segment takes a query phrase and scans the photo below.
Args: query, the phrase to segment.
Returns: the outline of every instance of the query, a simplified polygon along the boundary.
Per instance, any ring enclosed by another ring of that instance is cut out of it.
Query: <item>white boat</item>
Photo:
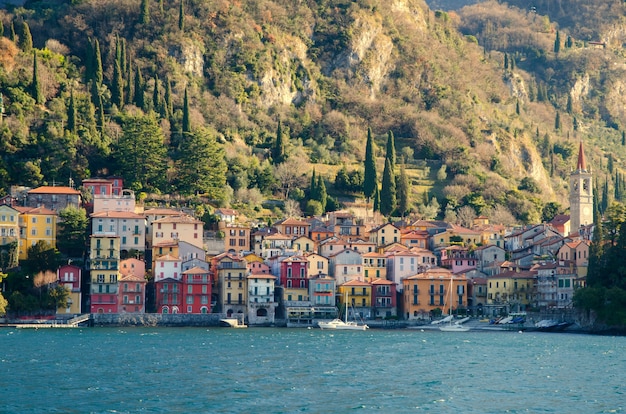
[[[453,281],[453,277],[451,274],[450,278],[449,297],[449,315],[448,317],[449,319],[447,324],[443,324],[438,328],[444,332],[466,332],[470,330],[470,327],[462,325],[461,323],[454,322],[452,312],[452,303]]]
[[[452,314],[442,319],[436,320],[431,322],[431,324],[435,325],[444,323],[449,322],[454,319],[453,318]]]
[[[318,326],[322,329],[343,330],[359,330],[363,331],[369,329],[369,326],[365,324],[359,324],[356,322],[347,320],[348,310],[347,306],[348,302],[348,295],[346,291],[346,300],[345,321],[337,318],[330,321],[324,321],[318,322]]]

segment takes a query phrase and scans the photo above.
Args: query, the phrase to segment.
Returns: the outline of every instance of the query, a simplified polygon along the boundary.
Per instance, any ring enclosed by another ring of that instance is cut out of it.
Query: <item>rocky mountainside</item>
[[[4,39],[0,75],[5,102],[5,120],[20,131],[3,129],[5,166],[1,185],[6,191],[11,184],[38,184],[120,172],[112,151],[117,136],[124,132],[123,115],[159,108],[169,86],[172,111],[160,111],[160,122],[169,144],[168,153],[173,161],[177,156],[176,142],[184,123],[185,90],[189,96],[191,124],[212,129],[225,149],[231,194],[222,202],[257,207],[261,199],[283,194],[287,179],[269,155],[280,120],[288,136],[286,156],[297,161],[297,172],[308,176],[314,168],[328,183],[330,192],[340,197],[359,197],[358,191],[344,193],[332,185],[342,164],[350,171],[361,170],[368,127],[373,130],[381,176],[386,136],[391,131],[413,184],[410,212],[432,216],[432,196],[437,198],[439,218],[470,205],[475,213],[509,212],[517,221],[540,221],[547,205],[549,212],[566,210],[567,181],[578,140],[590,141],[589,157],[598,170],[608,167],[607,155],[601,150],[620,141],[620,76],[605,77],[603,70],[622,71],[607,52],[587,45],[558,54],[552,50],[557,26],[541,16],[482,3],[455,14],[431,10],[423,0],[213,1],[159,1],[85,0],[68,3],[28,1],[23,8],[9,8],[0,13],[6,38],[25,21],[29,25],[34,47],[43,54],[45,104],[41,107],[30,104],[22,95],[31,88],[32,54]],[[101,53],[103,71],[100,95],[106,124],[83,161],[53,168],[54,154],[46,154],[50,168],[41,168],[42,147],[60,149],[67,144],[62,132],[71,93],[75,93],[88,111],[91,88],[88,78],[96,39]],[[122,49],[124,65],[122,79],[131,94],[137,72],[143,79],[147,104],[139,109],[136,102],[116,103],[116,65]],[[172,167],[160,192],[177,192],[176,169]],[[26,165],[35,170],[27,183],[10,165]],[[307,180],[294,180],[296,199],[307,191]],[[55,129],[41,124],[42,115],[59,123]],[[270,185],[262,177],[269,172],[278,181]]]

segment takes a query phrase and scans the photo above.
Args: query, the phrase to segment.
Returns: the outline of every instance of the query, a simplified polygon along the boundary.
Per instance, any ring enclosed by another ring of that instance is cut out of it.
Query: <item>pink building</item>
[[[470,249],[457,245],[453,245],[441,250],[441,263],[442,267],[449,269],[455,274],[465,272],[469,270],[476,269],[477,265],[477,260],[473,253],[468,250]]]
[[[372,299],[373,315],[375,318],[397,316],[397,299],[396,301],[397,293],[396,284],[390,280],[382,279],[377,279],[371,282],[372,288]]]
[[[59,284],[67,288],[70,293],[66,308],[58,309],[56,313],[77,314],[81,313],[81,302],[82,298],[81,291],[81,281],[82,271],[80,267],[67,264],[69,265],[64,265],[58,268],[57,273],[57,279]]]
[[[146,284],[145,271],[145,262],[134,258],[130,258],[120,261],[120,271],[118,305],[118,309],[119,313],[145,313],[145,288]]]

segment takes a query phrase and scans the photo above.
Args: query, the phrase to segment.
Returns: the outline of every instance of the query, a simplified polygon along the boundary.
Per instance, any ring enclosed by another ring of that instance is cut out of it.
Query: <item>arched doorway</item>
[[[267,317],[268,313],[267,309],[265,308],[259,308],[256,313],[256,316],[259,317]]]

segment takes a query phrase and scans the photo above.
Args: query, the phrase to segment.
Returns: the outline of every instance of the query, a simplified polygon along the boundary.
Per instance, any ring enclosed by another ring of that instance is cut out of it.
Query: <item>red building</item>
[[[373,316],[376,318],[380,317],[384,318],[386,317],[397,316],[396,284],[392,281],[384,279],[377,279],[371,282],[372,288],[372,300]]]
[[[308,262],[306,258],[302,256],[292,256],[283,260],[280,264],[280,284],[287,288],[308,288]]]
[[[156,298],[157,312],[165,314],[172,314],[181,313],[182,305],[182,299],[183,285],[181,280],[169,277],[155,282],[156,292]]]
[[[211,313],[211,302],[212,284],[209,271],[198,267],[194,267],[182,273],[183,305],[182,313]]]

